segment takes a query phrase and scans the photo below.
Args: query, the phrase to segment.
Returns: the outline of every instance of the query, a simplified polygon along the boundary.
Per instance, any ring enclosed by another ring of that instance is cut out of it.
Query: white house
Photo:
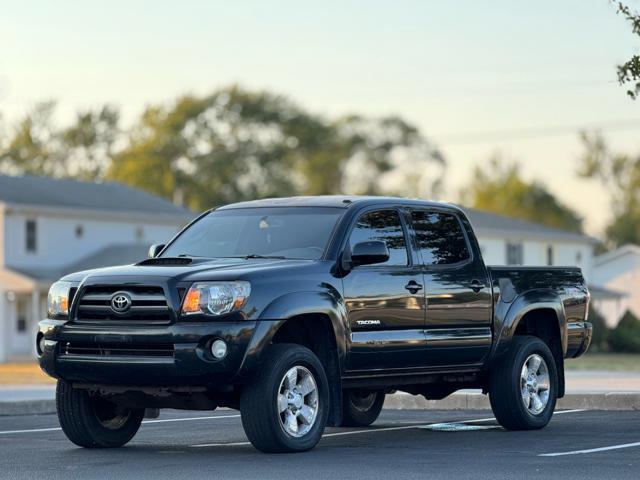
[[[145,258],[148,246],[153,243],[165,243],[183,225],[193,217],[194,213],[153,195],[115,183],[92,183],[31,176],[13,177],[0,175],[0,362],[17,357],[27,357],[33,353],[36,324],[46,313],[46,295],[50,284],[66,273],[103,266],[133,263]],[[466,208],[478,237],[484,259],[488,264],[505,265],[572,265],[581,267],[587,279],[591,279],[594,239],[589,237],[507,217]],[[615,294],[603,287],[598,294]]]
[[[132,263],[144,259],[150,244],[167,242],[195,213],[153,195],[115,183],[95,183],[31,176],[16,177],[0,175],[0,363],[12,357],[26,357],[32,354],[37,323],[46,313],[46,296],[50,284],[66,273],[103,266]]]
[[[468,217],[476,233],[485,263],[492,265],[566,266],[577,266],[581,268],[586,279],[589,283],[592,277],[593,255],[593,248],[598,240],[585,235],[552,228],[538,224],[504,216],[473,209],[465,208]]]
[[[594,305],[603,315],[610,326],[616,325],[627,309],[640,318],[640,246],[628,244],[610,252],[598,256],[594,259],[593,276],[593,281],[597,286],[625,293],[622,297],[596,301]]]

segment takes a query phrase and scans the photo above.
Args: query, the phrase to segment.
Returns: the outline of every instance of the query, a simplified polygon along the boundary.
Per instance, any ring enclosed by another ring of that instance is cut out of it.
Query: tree
[[[640,321],[631,311],[627,310],[615,328],[611,332],[609,336],[609,343],[613,351],[618,352],[640,353]]]
[[[632,84],[631,88],[627,90],[627,93],[634,101],[640,93],[640,55],[634,54],[630,59],[621,65],[617,66],[617,74],[618,80],[621,85]],[[620,1],[615,0],[611,0],[613,4],[617,6],[617,13],[623,16],[631,25],[633,34],[640,37],[640,15],[636,12],[632,12],[630,8]]]
[[[470,184],[461,192],[462,203],[470,207],[518,218],[573,232],[581,232],[581,218],[573,211],[558,200],[547,190],[545,186],[537,182],[528,182],[521,178],[519,165],[515,163],[505,164],[497,154],[485,165],[479,165],[474,168]]]
[[[118,112],[113,107],[105,106],[94,111],[79,112],[74,122],[65,128],[57,127],[53,119],[56,106],[54,102],[49,101],[36,104],[33,109],[17,122],[4,142],[0,143],[0,171],[12,174],[31,174],[58,177],[70,177],[94,180],[102,179],[110,162],[112,148],[118,134]]]
[[[149,106],[129,135],[127,147],[115,155],[108,177],[169,197],[176,192],[191,208],[200,209],[240,200],[297,194],[368,193],[386,192],[385,175],[397,172],[408,166],[397,160],[403,155],[412,157],[411,170],[422,173],[431,163],[444,165],[444,160],[415,127],[396,117],[369,119],[353,116],[331,121],[308,112],[285,97],[262,91],[252,92],[233,86],[203,97],[185,96],[170,105]],[[353,182],[352,165],[358,165],[356,179],[364,182]],[[436,185],[441,176],[434,175],[431,185]]]
[[[581,137],[585,150],[582,156],[580,168],[578,172],[581,176],[598,180],[610,191],[613,207],[613,217],[606,229],[606,237],[610,246],[617,247],[627,243],[640,243],[640,155],[632,156],[627,154],[615,153],[610,152],[603,137],[598,133],[581,132]]]

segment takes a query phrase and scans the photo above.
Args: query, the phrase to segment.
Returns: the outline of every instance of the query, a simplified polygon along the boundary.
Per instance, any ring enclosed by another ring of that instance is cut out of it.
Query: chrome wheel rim
[[[131,410],[126,408],[120,407],[99,397],[92,397],[91,404],[93,410],[100,425],[109,430],[118,430],[124,426],[131,416]]]
[[[349,396],[351,403],[355,409],[362,412],[366,412],[372,408],[375,402],[377,394],[376,392],[352,391]]]
[[[278,416],[281,426],[286,433],[294,437],[302,437],[310,431],[315,423],[317,416],[319,404],[319,398],[317,384],[312,374],[307,368],[300,366],[294,366],[285,373],[278,390],[277,401]]]
[[[521,396],[524,405],[528,412],[533,415],[539,415],[544,411],[549,401],[550,395],[550,379],[548,367],[544,359],[539,354],[532,354],[527,358],[522,367],[520,380]]]

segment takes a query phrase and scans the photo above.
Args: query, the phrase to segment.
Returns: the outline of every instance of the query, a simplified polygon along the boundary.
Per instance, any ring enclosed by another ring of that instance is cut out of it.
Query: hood
[[[251,273],[266,272],[271,270],[306,266],[318,262],[313,260],[279,259],[246,259],[242,258],[188,259],[165,259],[161,258],[148,260],[132,265],[116,266],[78,272],[67,275],[62,280],[79,282],[88,279],[93,279],[97,280],[102,277],[139,277],[170,278],[179,281],[231,280],[240,278]]]

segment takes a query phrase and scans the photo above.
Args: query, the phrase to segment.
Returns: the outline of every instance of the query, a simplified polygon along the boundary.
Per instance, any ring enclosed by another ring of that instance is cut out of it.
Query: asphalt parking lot
[[[508,432],[498,427],[490,412],[456,411],[385,410],[374,426],[364,429],[328,428],[323,439],[315,450],[302,454],[266,455],[258,452],[246,441],[237,412],[226,410],[211,412],[180,412],[168,410],[158,420],[147,420],[131,443],[122,449],[90,450],[78,448],[68,442],[60,430],[56,415],[0,417],[0,477],[5,478],[65,478],[137,478],[261,478],[335,479],[342,478],[544,478],[583,479],[587,478],[638,479],[640,467],[640,412],[580,411],[558,411],[547,428],[539,431]]]

